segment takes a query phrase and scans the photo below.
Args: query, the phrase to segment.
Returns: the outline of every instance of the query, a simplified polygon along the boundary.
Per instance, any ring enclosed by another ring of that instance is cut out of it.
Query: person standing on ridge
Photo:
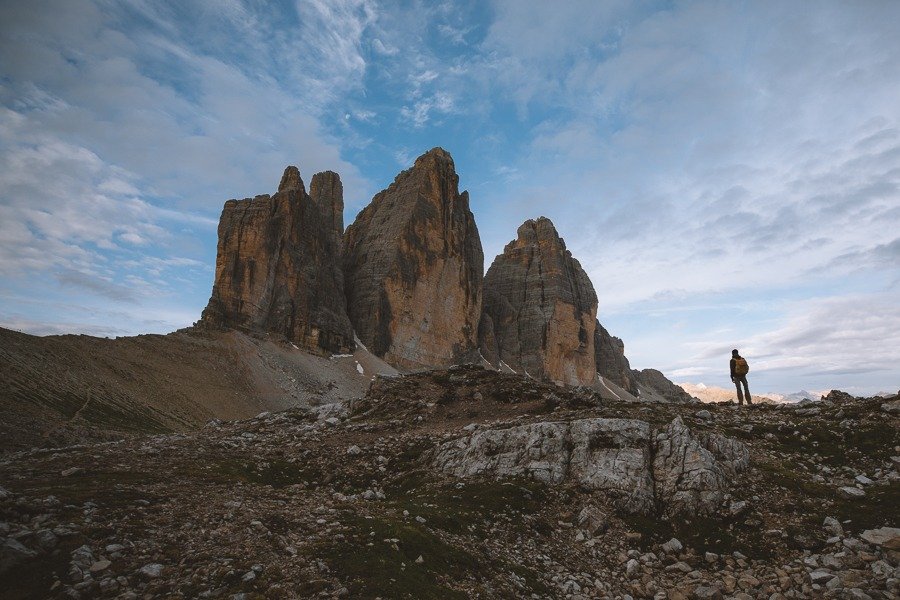
[[[738,350],[735,348],[732,352],[732,357],[730,361],[730,368],[731,380],[736,386],[739,405],[743,405],[744,395],[746,395],[747,404],[752,406],[751,398],[747,381],[746,376],[749,371],[749,366],[746,360],[740,356]],[[743,393],[740,385],[743,384]]]

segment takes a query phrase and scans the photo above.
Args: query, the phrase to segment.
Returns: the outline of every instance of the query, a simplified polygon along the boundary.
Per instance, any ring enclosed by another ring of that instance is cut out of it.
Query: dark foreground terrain
[[[900,587],[900,507],[898,398],[854,399],[834,392],[824,402],[794,406],[681,405],[607,401],[590,391],[556,387],[472,367],[380,379],[348,409],[338,404],[268,413],[242,421],[212,421],[197,432],[131,436],[116,441],[8,453],[0,459],[0,587],[2,598],[625,598],[897,598]],[[579,442],[577,424],[590,424],[597,432]],[[627,482],[649,485],[641,501]],[[547,439],[565,430],[554,446]],[[638,437],[625,441],[625,428]]]

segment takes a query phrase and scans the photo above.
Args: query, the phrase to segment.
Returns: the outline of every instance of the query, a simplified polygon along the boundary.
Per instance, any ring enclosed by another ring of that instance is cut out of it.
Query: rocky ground
[[[835,392],[822,402],[791,406],[690,405],[609,401],[585,389],[560,388],[475,367],[378,379],[365,396],[351,403],[263,414],[247,420],[209,423],[197,432],[128,436],[120,440],[7,454],[0,459],[0,588],[3,598],[341,598],[897,598],[900,590],[900,491],[900,398],[854,399]],[[559,445],[528,437],[534,430],[558,432]],[[647,487],[639,498],[623,487],[636,481]]]

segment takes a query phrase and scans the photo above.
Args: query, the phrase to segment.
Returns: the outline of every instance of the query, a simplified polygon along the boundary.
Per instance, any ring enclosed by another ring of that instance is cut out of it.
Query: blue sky
[[[488,265],[526,218],[549,216],[591,277],[600,299],[600,321],[623,340],[634,367],[657,367],[675,380],[726,386],[729,349],[739,346],[752,364],[751,385],[760,392],[839,388],[858,393],[897,390],[900,379],[900,6],[897,2],[463,2],[300,1],[294,2],[33,1],[0,3],[0,325],[38,334],[78,332],[109,336],[171,331],[197,320],[212,287],[217,218],[224,200],[274,192],[284,166],[296,163],[307,183],[315,171],[339,171],[345,186],[345,224],[420,153],[439,145],[452,152],[479,227]]]

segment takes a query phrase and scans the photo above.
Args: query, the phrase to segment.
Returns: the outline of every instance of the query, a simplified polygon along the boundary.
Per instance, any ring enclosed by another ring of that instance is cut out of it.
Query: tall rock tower
[[[330,171],[314,175],[308,195],[297,167],[290,166],[285,170],[276,195],[226,201],[219,223],[215,281],[210,300],[201,317],[201,324],[280,334],[305,349],[322,352],[346,352],[354,347],[352,327],[346,313],[344,288],[340,257],[343,228],[343,191],[339,175]]]
[[[448,366],[471,357],[476,351],[482,296],[483,254],[479,233],[469,206],[467,191],[460,193],[453,159],[444,149],[434,148],[418,158],[412,168],[400,173],[389,187],[376,195],[344,233],[343,260],[349,317],[360,340],[372,352],[397,368],[410,369]]]
[[[480,335],[489,360],[494,357],[520,373],[524,372],[534,377],[571,385],[590,385],[596,381],[595,335],[597,304],[597,296],[587,275],[568,250],[549,219],[542,217],[536,220],[529,220],[519,227],[516,240],[510,242],[496,258],[486,274],[484,284],[484,304]]]

